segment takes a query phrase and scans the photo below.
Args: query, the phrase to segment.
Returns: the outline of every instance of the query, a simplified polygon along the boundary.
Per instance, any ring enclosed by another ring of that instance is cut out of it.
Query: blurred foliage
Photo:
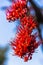
[[[5,55],[8,49],[8,46],[4,48],[0,47],[0,65],[3,65],[4,61],[6,60],[6,56]]]

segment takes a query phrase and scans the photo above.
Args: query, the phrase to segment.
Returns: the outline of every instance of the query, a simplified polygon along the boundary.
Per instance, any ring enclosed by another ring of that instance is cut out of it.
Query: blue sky
[[[7,45],[9,45],[10,41],[14,36],[15,38],[16,28],[16,27],[18,24],[16,21],[12,23],[9,23],[6,19],[5,11],[3,10],[1,10],[1,7],[6,6],[12,5],[11,4],[11,3],[7,1],[9,0],[0,0],[0,42],[0,46],[5,47]],[[36,50],[38,50],[38,53],[34,53],[33,58],[32,60],[25,63],[23,60],[15,56],[12,56],[12,52],[13,52],[11,48],[9,50],[6,56],[8,57],[8,59],[5,63],[5,65],[29,65],[27,64],[31,65],[35,65],[33,64],[39,65],[43,65],[43,61],[42,63],[43,59],[43,55],[41,51],[40,47]],[[43,7],[43,0],[34,0],[38,3],[36,4],[39,4],[39,8],[40,6]],[[42,30],[42,36],[43,34],[43,29]],[[42,27],[43,27],[43,25],[41,25]]]

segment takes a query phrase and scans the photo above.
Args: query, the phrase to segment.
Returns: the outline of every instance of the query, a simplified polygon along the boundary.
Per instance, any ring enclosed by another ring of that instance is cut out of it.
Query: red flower
[[[28,12],[27,7],[27,2],[26,4],[27,0],[18,0],[17,2],[13,2],[12,4],[13,5],[9,7],[6,12],[6,16],[7,20],[11,21],[15,21],[16,19],[20,19],[20,25],[18,26],[16,38],[12,40],[14,41],[11,41],[11,45],[14,51],[14,54],[24,59],[25,62],[33,58],[32,57],[32,56],[35,51],[36,47],[37,49],[40,44],[41,43],[37,42],[36,41],[37,34],[36,36],[37,32],[35,35],[31,35],[33,29],[37,28],[37,24],[32,15],[27,15]]]
[[[30,32],[29,34],[30,30],[28,30],[24,27],[19,27],[18,29],[19,31],[17,33],[16,39],[14,39],[11,43],[11,45],[15,53],[15,55],[20,56],[18,57],[24,58],[24,61],[28,61],[29,58],[29,60],[32,59],[32,55],[35,51],[36,48],[38,48],[39,44],[37,43],[35,39],[37,38],[33,35],[32,36]]]
[[[9,7],[6,12],[6,16],[7,20],[12,21],[17,20],[15,19],[23,18],[21,17],[25,16],[26,12],[27,13],[26,3],[27,2],[24,1],[20,2],[12,3],[12,6]]]

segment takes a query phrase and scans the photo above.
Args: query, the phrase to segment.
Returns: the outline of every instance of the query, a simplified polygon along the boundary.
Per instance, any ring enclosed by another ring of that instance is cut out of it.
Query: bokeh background
[[[18,58],[20,57],[14,56],[13,55],[13,51],[11,47],[10,46],[10,40],[12,40],[15,36],[17,28],[18,24],[19,26],[18,20],[14,22],[10,23],[6,20],[6,16],[5,12],[6,8],[10,6],[11,4],[11,0],[0,0],[0,65],[35,65],[33,64],[39,65],[43,65],[43,51],[40,44],[39,48],[38,46],[38,50],[37,48],[36,51],[33,55],[33,56],[32,60],[28,61],[29,62],[24,62],[23,59]],[[43,0],[34,0],[35,3],[36,1],[37,6],[42,9],[41,11],[43,15]],[[43,24],[40,25],[40,26],[42,38],[43,38]],[[35,12],[31,11],[31,15],[32,14]],[[30,3],[27,4],[30,6]]]

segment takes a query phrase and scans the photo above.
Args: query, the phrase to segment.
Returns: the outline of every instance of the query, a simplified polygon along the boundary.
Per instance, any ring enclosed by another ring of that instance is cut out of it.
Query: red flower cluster
[[[7,8],[6,15],[7,20],[12,21],[17,20],[15,19],[21,18],[25,16],[27,12],[26,3],[27,2],[24,1],[20,2],[12,3],[12,7],[11,5],[9,8],[8,10]]]
[[[34,35],[31,35],[33,29],[37,28],[37,24],[32,15],[29,15],[28,17],[27,12],[28,14],[27,9],[26,1],[22,0],[24,1],[20,0],[14,3],[12,3],[12,5],[8,10],[7,8],[6,15],[7,20],[11,21],[15,21],[16,19],[20,19],[20,23],[21,23],[19,27],[18,26],[17,34],[16,38],[11,42],[11,45],[14,51],[15,55],[16,55],[24,59],[24,61],[28,61],[28,59],[32,59],[32,55],[35,51],[36,47],[37,49],[39,45],[39,42],[36,42],[36,37],[38,36]]]
[[[31,17],[27,18],[29,17],[25,17],[20,21],[23,22],[24,22],[23,24],[23,25],[18,27],[18,29],[16,39],[14,39],[11,43],[11,45],[14,51],[15,51],[15,55],[17,55],[22,58],[24,58],[24,61],[28,61],[28,59],[32,59],[32,55],[35,51],[35,50],[38,46],[38,42],[37,44],[35,39],[37,38],[33,35],[31,35],[33,28],[36,28],[36,23],[33,23],[33,21]],[[27,23],[25,24],[24,24],[25,23]]]
[[[37,27],[38,23],[37,24],[32,15],[28,15],[30,16],[26,16],[21,19],[20,20],[22,26],[24,26],[28,27],[29,30],[32,30]]]

